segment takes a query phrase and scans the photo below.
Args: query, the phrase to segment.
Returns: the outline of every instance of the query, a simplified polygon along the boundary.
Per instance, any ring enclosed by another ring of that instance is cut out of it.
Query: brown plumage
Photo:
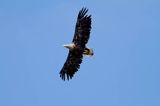
[[[86,45],[88,41],[90,36],[91,24],[91,15],[86,15],[86,14],[88,11],[88,9],[84,8],[82,8],[79,12],[77,19],[76,25],[75,28],[75,33],[72,41],[72,45],[74,44],[74,49],[73,46],[71,47],[73,48],[69,47],[67,48],[69,48],[69,52],[66,62],[65,62],[63,67],[60,72],[60,77],[64,80],[65,80],[67,76],[67,80],[72,79],[72,78],[76,71],[77,72],[80,67],[80,65],[82,62],[82,61],[84,50],[86,50]]]

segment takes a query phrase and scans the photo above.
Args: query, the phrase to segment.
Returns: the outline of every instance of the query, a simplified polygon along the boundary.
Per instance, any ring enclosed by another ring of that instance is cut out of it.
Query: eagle
[[[86,45],[90,37],[91,25],[91,15],[87,15],[88,9],[84,8],[82,8],[79,12],[78,14],[77,21],[76,23],[74,36],[72,42],[69,44],[62,45],[65,47],[69,49],[68,57],[67,57],[66,61],[63,66],[60,72],[59,73],[61,78],[65,81],[65,79],[70,80],[74,76],[75,72],[77,72],[80,67],[80,65],[82,62],[83,56],[85,55],[92,56],[93,54],[93,49],[91,48],[87,48]]]

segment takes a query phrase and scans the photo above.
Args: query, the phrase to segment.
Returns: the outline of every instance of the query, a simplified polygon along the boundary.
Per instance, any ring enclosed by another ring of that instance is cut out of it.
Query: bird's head
[[[66,48],[71,49],[73,49],[75,46],[75,44],[73,43],[69,44],[62,45]]]

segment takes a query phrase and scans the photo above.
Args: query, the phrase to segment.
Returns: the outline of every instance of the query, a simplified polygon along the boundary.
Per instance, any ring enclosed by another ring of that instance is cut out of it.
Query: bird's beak
[[[70,48],[70,45],[69,44],[65,44],[64,46],[63,44],[63,47],[68,48]]]
[[[67,44],[63,45],[65,47],[69,49],[73,49],[75,46],[72,42],[71,44]]]

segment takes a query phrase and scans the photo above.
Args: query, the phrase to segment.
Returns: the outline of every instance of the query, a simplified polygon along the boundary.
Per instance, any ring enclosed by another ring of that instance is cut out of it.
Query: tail
[[[94,55],[93,49],[91,48],[85,48],[83,54],[83,55],[92,56]]]

